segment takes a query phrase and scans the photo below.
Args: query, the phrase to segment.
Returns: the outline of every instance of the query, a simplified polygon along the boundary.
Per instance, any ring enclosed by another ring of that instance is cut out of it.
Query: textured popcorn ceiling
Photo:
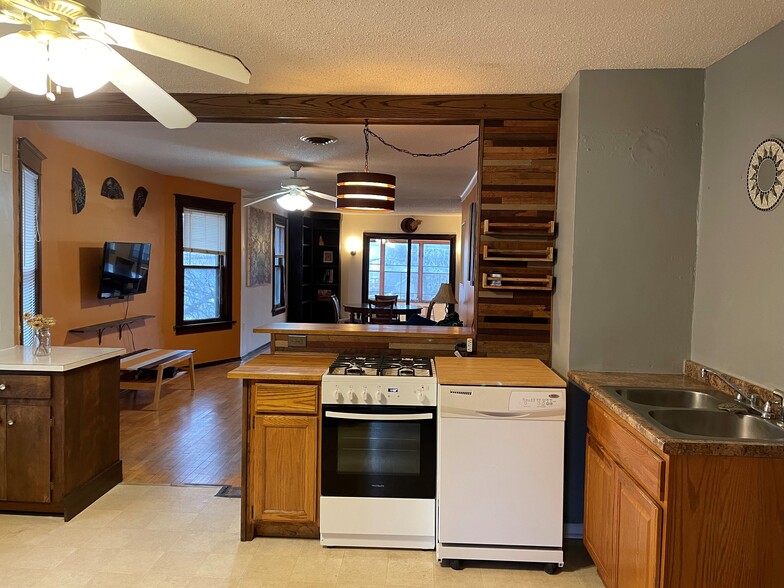
[[[706,67],[784,19],[784,0],[330,0],[190,0],[183,2],[156,0],[103,0],[103,18],[237,55],[253,72],[250,87],[126,50],[133,62],[169,92],[426,94],[505,93],[559,93],[580,69]],[[298,125],[197,125],[185,131],[169,132],[155,123],[48,123],[40,126],[71,141],[154,170],[240,187],[254,193],[274,190],[290,173],[285,163],[301,160],[306,166],[302,173],[317,191],[334,193],[334,173],[360,168],[363,150],[361,127]],[[437,160],[414,160],[371,143],[371,169],[398,174],[399,211],[457,212],[459,196],[476,169],[476,150]],[[474,127],[422,127],[377,128],[392,141],[415,150],[428,151],[450,148],[477,134]],[[301,133],[326,132],[341,137],[339,144],[319,150],[298,141]],[[0,35],[16,29],[0,26]]]
[[[134,62],[171,92],[347,93],[432,94],[447,93],[535,93],[560,92],[579,69],[706,67],[784,19],[783,0],[260,0],[192,0],[177,2],[158,0],[103,0],[103,18],[238,55],[254,74],[249,87],[144,56],[133,57]]]
[[[156,123],[110,122],[38,121],[41,130],[65,140],[160,173],[198,179],[243,189],[252,193],[272,193],[280,190],[280,181],[291,176],[288,162],[300,162],[305,165],[298,175],[308,180],[314,190],[334,195],[336,173],[348,171],[361,171],[364,163],[364,139],[361,125],[198,123],[187,129],[171,131]],[[476,170],[478,153],[476,142],[464,151],[438,158],[416,158],[394,151],[371,137],[369,162],[370,170],[395,174],[397,178],[396,211],[409,213],[459,213],[460,197]],[[477,126],[371,125],[371,129],[392,143],[416,152],[440,152],[466,143],[479,134]],[[324,134],[338,137],[338,143],[321,147],[302,143],[299,136]],[[323,210],[334,209],[334,204],[320,199],[313,199]]]

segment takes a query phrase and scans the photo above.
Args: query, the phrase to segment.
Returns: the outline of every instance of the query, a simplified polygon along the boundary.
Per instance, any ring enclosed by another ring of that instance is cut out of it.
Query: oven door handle
[[[331,411],[325,411],[325,417],[332,418],[350,420],[373,421],[409,421],[432,420],[435,416],[431,413],[409,414],[381,414],[359,413],[350,413]]]

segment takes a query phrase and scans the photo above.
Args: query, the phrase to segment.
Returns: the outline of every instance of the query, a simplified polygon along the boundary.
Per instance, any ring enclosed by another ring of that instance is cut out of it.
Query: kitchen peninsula
[[[53,347],[50,356],[34,357],[31,347],[17,346],[0,350],[0,511],[62,514],[67,522],[122,480],[122,463],[119,457],[119,357],[126,352],[121,348]]]
[[[332,353],[354,353],[380,355],[394,354],[401,355],[447,356],[453,354],[455,345],[475,336],[472,327],[425,326],[376,324],[329,324],[280,322],[269,324],[252,329],[256,333],[267,333],[271,335],[271,350],[273,354],[287,352]]]

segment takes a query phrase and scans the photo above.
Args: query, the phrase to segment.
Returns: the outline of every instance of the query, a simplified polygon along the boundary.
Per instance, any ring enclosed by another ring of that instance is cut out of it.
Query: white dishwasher
[[[438,411],[439,415],[437,501],[437,558],[443,564],[460,570],[463,560],[488,560],[544,563],[548,574],[563,566],[563,517],[564,435],[566,401],[565,388],[443,384],[439,386]]]

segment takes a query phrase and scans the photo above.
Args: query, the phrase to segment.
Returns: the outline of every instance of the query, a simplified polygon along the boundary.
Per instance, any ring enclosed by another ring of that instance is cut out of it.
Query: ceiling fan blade
[[[237,57],[167,37],[118,24],[88,17],[77,18],[77,26],[81,32],[100,41],[159,57],[246,84],[250,82],[250,72]]]
[[[313,196],[334,202],[338,199],[334,196],[333,196],[323,193],[311,190],[305,190],[306,193]]]
[[[112,56],[112,63],[113,69],[110,81],[119,89],[168,129],[187,128],[197,120],[195,116],[186,109],[148,77],[118,53],[110,48]]]
[[[3,78],[0,77],[0,99],[1,99],[8,95],[12,87],[12,85]]]
[[[261,202],[277,197],[287,194],[289,192],[280,192],[273,194],[259,198],[243,204],[243,207],[248,207]]]

